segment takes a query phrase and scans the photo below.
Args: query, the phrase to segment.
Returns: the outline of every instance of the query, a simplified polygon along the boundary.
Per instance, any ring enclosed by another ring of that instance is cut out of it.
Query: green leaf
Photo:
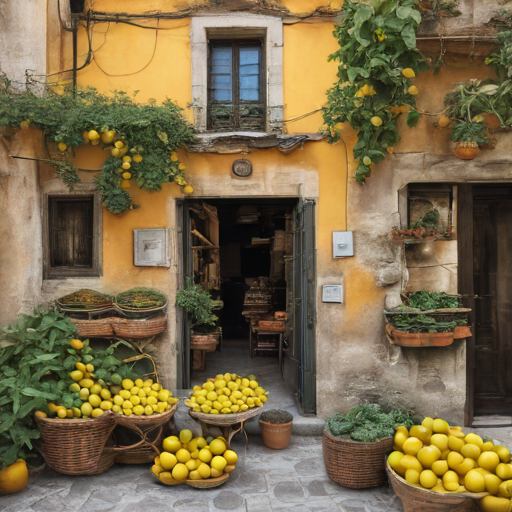
[[[408,114],[407,119],[407,125],[412,128],[416,126],[420,118],[420,116],[419,112],[415,110],[411,110]]]
[[[415,31],[413,27],[409,25],[406,25],[402,31],[401,34],[404,41],[406,45],[409,49],[412,49],[416,47],[416,38]]]
[[[41,398],[45,398],[49,400],[56,400],[60,396],[53,393],[41,391],[34,388],[28,387],[26,387],[22,389],[22,393],[27,396],[37,397]]]
[[[359,27],[366,21],[370,19],[374,14],[374,9],[370,6],[362,4],[359,7],[354,17],[354,26]]]
[[[414,9],[413,9],[410,15],[410,17],[412,17],[417,24],[420,24],[422,20],[422,18],[421,14],[418,10]]]
[[[40,355],[33,359],[27,362],[29,363],[26,364],[34,364],[36,363],[48,361],[60,356],[60,354],[58,353],[54,353],[52,354],[46,354]]]
[[[406,6],[408,7],[400,7],[396,10],[396,14],[399,19],[405,20],[409,18],[410,17],[413,10],[412,7]]]

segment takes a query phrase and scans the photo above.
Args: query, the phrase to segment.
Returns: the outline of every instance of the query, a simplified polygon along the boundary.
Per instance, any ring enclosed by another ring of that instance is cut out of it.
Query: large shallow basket
[[[475,502],[479,499],[489,494],[487,492],[479,493],[449,493],[443,494],[428,490],[412,485],[396,474],[386,461],[386,470],[395,494],[399,497],[402,502],[404,512],[476,512],[480,510]]]
[[[245,422],[257,416],[263,412],[263,406],[252,408],[240,413],[224,414],[207,414],[190,410],[189,411],[190,416],[198,421],[217,426],[226,426],[233,425]]]
[[[90,475],[102,473],[108,469],[114,462],[115,453],[111,436],[112,431],[116,424],[115,413],[107,412],[97,418],[91,419],[78,419],[36,418],[41,435],[41,445],[42,453],[48,466],[57,472],[70,475]]]
[[[112,317],[112,324],[114,331],[117,336],[128,338],[143,338],[153,336],[164,331],[167,325],[167,317],[160,317],[149,319],[131,319]]]
[[[349,488],[360,489],[374,487],[382,485],[386,482],[385,459],[386,455],[391,452],[394,438],[390,437],[373,443],[358,442],[333,436],[326,430],[324,430],[322,441],[324,462],[328,476],[333,482]]]
[[[149,416],[127,416],[117,415],[117,425],[131,430],[142,439],[143,443],[118,453],[115,457],[115,463],[132,464],[140,464],[153,462],[155,456],[159,454],[163,439],[166,432],[165,430],[171,421],[178,407],[179,401],[169,409],[163,413]],[[114,435],[118,444],[122,439],[122,431],[118,436],[114,430]]]
[[[95,320],[86,320],[71,318],[71,322],[77,326],[79,336],[83,337],[98,336],[112,336],[114,332],[112,324],[112,318],[108,318]]]
[[[230,473],[223,473],[220,477],[197,480],[187,479],[189,480],[180,480],[182,481],[172,479],[165,483],[160,480],[157,476],[152,473],[157,480],[163,484],[168,485],[173,485],[186,484],[192,487],[203,489],[208,488],[212,488],[217,487],[225,483],[230,477]]]

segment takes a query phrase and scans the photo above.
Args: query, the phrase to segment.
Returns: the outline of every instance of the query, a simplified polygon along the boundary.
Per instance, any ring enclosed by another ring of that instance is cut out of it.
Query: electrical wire
[[[120,77],[131,76],[139,73],[146,69],[150,65],[154,58],[156,53],[158,38],[159,28],[159,24],[160,20],[158,18],[157,23],[157,27],[150,27],[155,29],[155,40],[154,47],[152,55],[150,59],[144,67],[139,70],[135,72],[128,73],[122,74],[111,74],[105,71],[99,64],[97,60],[96,55],[93,55],[93,59],[97,66],[100,71],[106,75],[110,77]]]
[[[323,110],[322,108],[315,110],[298,116],[290,119],[280,121],[276,121],[274,122],[283,123],[287,123],[296,121],[304,118],[319,112]]]

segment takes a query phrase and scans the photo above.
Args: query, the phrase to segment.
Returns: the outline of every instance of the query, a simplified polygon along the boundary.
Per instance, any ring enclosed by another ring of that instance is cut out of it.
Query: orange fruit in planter
[[[0,492],[8,494],[16,493],[25,488],[28,483],[29,478],[28,471],[25,461],[19,459],[13,464],[1,470],[0,471]]]

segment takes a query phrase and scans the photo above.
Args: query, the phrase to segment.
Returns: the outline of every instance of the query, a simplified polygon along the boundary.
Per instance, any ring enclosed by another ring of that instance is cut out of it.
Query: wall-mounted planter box
[[[451,345],[455,339],[460,339],[472,336],[470,327],[466,326],[456,326],[453,331],[449,332],[433,333],[412,333],[398,330],[388,323],[386,325],[386,335],[388,340],[391,344],[408,347],[441,347]]]
[[[409,243],[418,243],[434,241],[444,241],[453,239],[453,233],[451,229],[441,230],[427,229],[420,227],[421,228],[409,229],[404,229],[392,228],[392,239],[395,241]]]

